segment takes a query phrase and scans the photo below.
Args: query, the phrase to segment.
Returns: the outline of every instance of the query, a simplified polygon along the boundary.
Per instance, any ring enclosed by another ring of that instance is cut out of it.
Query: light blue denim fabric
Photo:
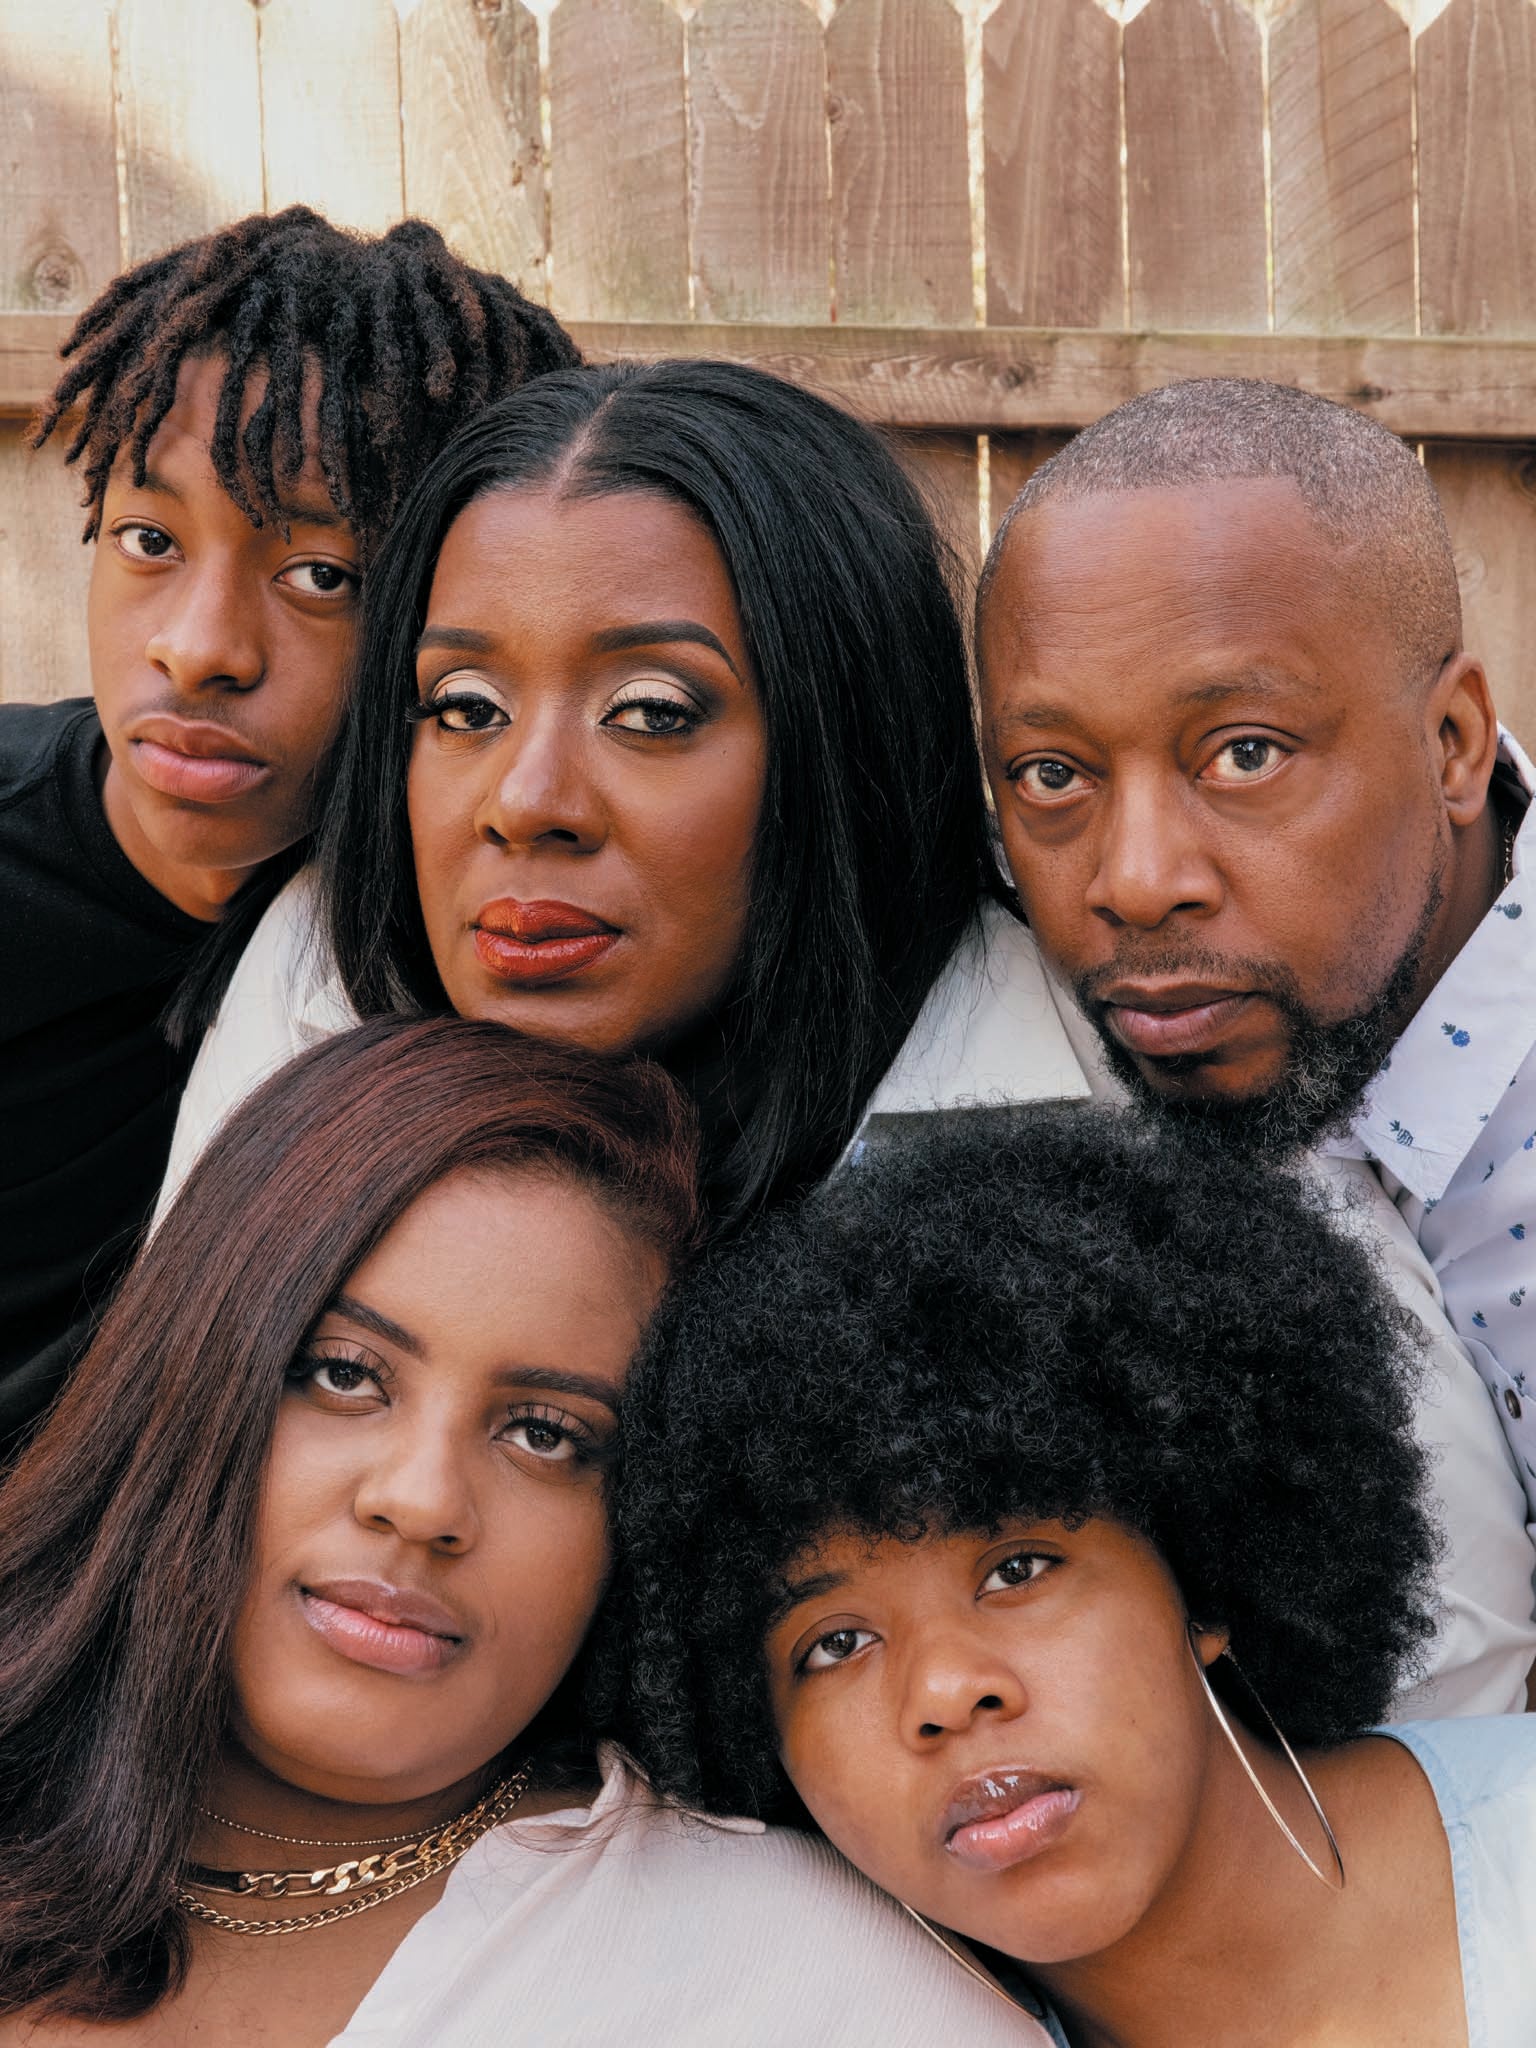
[[[1536,2048],[1536,1714],[1396,1724],[1377,1730],[1412,1752],[1432,1787],[1450,1848],[1467,2019],[1468,2048]],[[1058,2048],[1072,2048],[1060,2022],[1034,1988],[1012,1977],[1004,1979],[1026,2009],[1036,2014]]]

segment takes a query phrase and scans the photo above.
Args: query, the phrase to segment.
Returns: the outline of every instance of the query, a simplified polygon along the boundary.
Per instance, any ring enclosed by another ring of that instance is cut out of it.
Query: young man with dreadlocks
[[[125,273],[82,315],[64,346],[65,370],[34,431],[37,446],[79,412],[66,460],[81,462],[94,560],[88,604],[92,699],[0,709],[0,1059],[0,1445],[37,1416],[70,1363],[154,1200],[193,1046],[168,1042],[163,1017],[247,927],[293,864],[309,823],[315,779],[342,716],[360,576],[410,482],[467,417],[535,374],[579,360],[562,328],[504,279],[466,267],[427,223],[409,220],[374,239],[341,232],[306,207],[290,207],[182,245]]]

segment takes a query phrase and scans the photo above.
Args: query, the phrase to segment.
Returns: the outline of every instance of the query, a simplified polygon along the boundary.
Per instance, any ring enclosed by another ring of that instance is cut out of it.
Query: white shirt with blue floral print
[[[1369,1160],[1436,1271],[1451,1323],[1464,1341],[1491,1395],[1536,1518],[1536,829],[1529,806],[1514,842],[1512,878],[1395,1045],[1339,1152]],[[1514,738],[1501,732],[1498,779],[1518,803],[1536,792],[1536,770]]]

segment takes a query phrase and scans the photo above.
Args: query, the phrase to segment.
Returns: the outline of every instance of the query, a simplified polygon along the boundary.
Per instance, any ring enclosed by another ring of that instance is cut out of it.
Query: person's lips
[[[1130,1053],[1153,1059],[1202,1054],[1213,1049],[1255,998],[1250,992],[1196,983],[1134,984],[1122,982],[1100,996],[1106,1025]]]
[[[623,935],[616,927],[586,910],[558,901],[521,902],[516,899],[499,899],[483,906],[473,921],[474,943],[481,964],[496,978],[523,986],[553,984],[575,976],[605,956]]]
[[[1011,1868],[1053,1848],[1061,1839],[1081,1803],[1081,1791],[1058,1778],[1019,1767],[1006,1766],[976,1774],[958,1785],[940,1825],[945,1851],[970,1869],[992,1872]]]
[[[248,744],[217,723],[161,715],[140,720],[126,734],[139,779],[162,795],[198,803],[219,804],[241,797],[270,776],[271,768]]]
[[[464,1649],[467,1639],[462,1622],[445,1606],[429,1596],[373,1580],[341,1579],[300,1584],[301,1610],[307,1625],[343,1658],[402,1676],[435,1672]]]

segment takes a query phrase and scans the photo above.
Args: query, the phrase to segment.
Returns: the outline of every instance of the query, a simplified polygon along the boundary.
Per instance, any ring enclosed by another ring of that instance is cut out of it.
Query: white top
[[[818,1838],[749,1821],[703,1822],[655,1802],[612,1752],[603,1753],[604,1785],[594,1806],[502,1826],[476,1844],[453,1870],[440,1900],[408,1934],[331,2048],[771,2048],[795,2041],[859,2048],[1047,2048],[1044,2032],[1002,1994],[972,1977],[917,1923]]]
[[[1440,1573],[1443,1613],[1425,1684],[1405,1694],[1399,1711],[1413,1717],[1505,1713],[1523,1705],[1525,1678],[1536,1658],[1536,1555],[1519,1478],[1477,1366],[1450,1325],[1437,1273],[1368,1162],[1330,1157],[1316,1160],[1317,1173],[1336,1190],[1339,1220],[1368,1239],[1390,1283],[1424,1326],[1430,1363],[1419,1399],[1420,1431],[1436,1458],[1436,1511],[1449,1543]],[[869,1103],[866,1116],[894,1116],[1054,1098],[1117,1095],[1092,1026],[1044,968],[1032,935],[999,905],[989,902],[931,990],[910,1035]],[[314,926],[314,877],[305,870],[274,900],[236,969],[220,1012],[197,1057],[180,1109],[161,1210],[222,1118],[265,1076],[307,1047],[357,1021]]]
[[[1400,1037],[1340,1150],[1371,1163],[1436,1273],[1451,1320],[1476,1363],[1516,1458],[1532,1516],[1536,1516],[1536,886],[1536,825],[1531,824],[1536,774],[1517,741],[1503,733],[1499,770],[1525,801],[1525,819],[1514,842],[1511,880]]]

